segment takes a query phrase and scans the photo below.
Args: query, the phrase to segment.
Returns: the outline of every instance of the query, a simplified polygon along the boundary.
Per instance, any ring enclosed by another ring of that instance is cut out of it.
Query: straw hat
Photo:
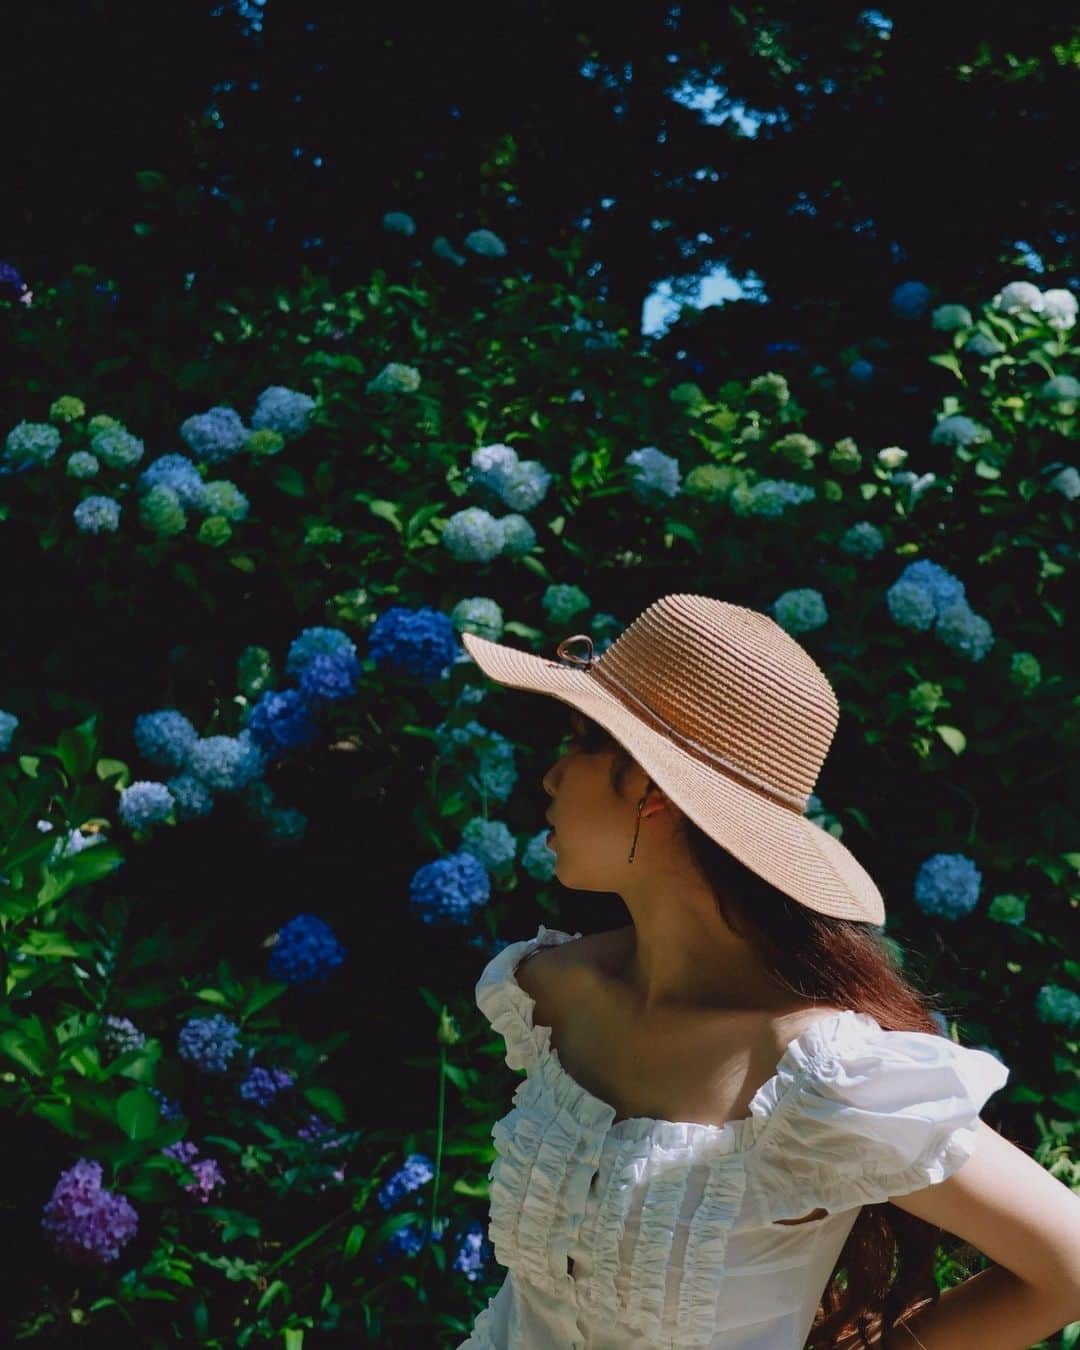
[[[589,634],[576,634],[560,643],[554,661],[464,632],[464,646],[485,674],[500,684],[551,696],[576,708],[607,730],[696,825],[752,870],[799,903],[826,915],[883,924],[884,901],[871,877],[845,846],[803,814],[835,732],[840,709],[829,681],[805,649],[766,614],[701,595],[673,593],[654,601],[596,658]],[[587,643],[586,654],[571,654],[569,646]]]

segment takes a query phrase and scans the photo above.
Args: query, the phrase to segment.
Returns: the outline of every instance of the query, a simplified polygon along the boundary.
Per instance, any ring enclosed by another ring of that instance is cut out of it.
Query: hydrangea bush
[[[24,932],[9,964],[21,1005],[10,1016],[7,1054],[41,1121],[75,1140],[64,1166],[97,1159],[112,1170],[102,1188],[135,1207],[139,1229],[111,1264],[152,1290],[160,1261],[197,1250],[269,1299],[243,1329],[268,1342],[302,1320],[388,1338],[421,1279],[452,1334],[471,1325],[469,1292],[491,1294],[497,1276],[476,1226],[486,1206],[487,1121],[505,1109],[507,1083],[496,1043],[464,994],[447,1007],[435,994],[450,943],[485,957],[559,913],[557,857],[546,845],[544,774],[555,759],[564,708],[486,685],[460,641],[467,631],[553,659],[562,638],[588,632],[601,657],[648,601],[668,592],[703,592],[768,612],[823,664],[842,706],[849,741],[807,818],[851,845],[887,893],[886,941],[934,955],[928,979],[963,1012],[951,1029],[1018,1066],[1033,1022],[1055,1053],[1008,1101],[1047,1142],[1069,1141],[1080,974],[1066,941],[1080,863],[1067,776],[1075,724],[1067,635],[1077,493],[1075,304],[1070,291],[1012,282],[980,306],[906,282],[891,295],[891,319],[952,386],[903,446],[889,424],[857,437],[817,414],[814,385],[766,368],[744,381],[676,378],[647,344],[622,340],[624,319],[563,283],[502,283],[501,250],[481,233],[461,247],[486,271],[483,298],[467,316],[419,273],[406,285],[377,272],[364,288],[341,293],[311,275],[293,293],[253,299],[214,316],[214,378],[175,422],[181,447],[152,460],[122,424],[88,430],[84,408],[21,409],[2,492],[20,508],[56,472],[77,497],[115,496],[118,543],[136,511],[165,523],[198,510],[219,471],[248,499],[243,551],[200,549],[177,557],[193,613],[217,616],[199,638],[207,668],[181,653],[169,603],[148,614],[161,686],[127,694],[139,775],[63,741],[60,771],[96,780],[91,808],[54,821],[38,799],[14,836],[42,862],[20,888],[105,885],[127,830],[153,850],[169,841],[160,825],[217,815],[221,798],[270,815],[278,779],[335,761],[350,768],[310,799],[346,824],[345,885],[321,888],[255,927],[259,961],[180,980],[181,995],[140,1004],[95,974],[86,993],[73,968],[91,969],[106,939],[65,909]],[[386,924],[397,999],[419,994],[437,1020],[438,1115],[412,1131],[364,1135],[361,1159],[348,1158],[341,1099],[312,1077],[324,1051],[281,1023],[277,1008],[317,1008],[367,975],[373,908]],[[125,1156],[72,1096],[70,1115],[33,1085],[62,1053],[42,1030],[76,1011],[84,1017]],[[2,698],[0,774],[28,795],[49,756],[27,738],[33,699],[22,684]],[[310,1223],[272,1254],[253,1230],[294,1183],[313,1199],[343,1197],[339,1224]],[[393,853],[372,889],[351,831],[358,820],[414,845]],[[885,367],[872,344],[839,358],[849,385],[871,399]],[[239,496],[216,487],[212,510],[229,528],[246,514]],[[97,491],[122,474],[150,475],[131,496]],[[184,1226],[202,1215],[223,1225],[218,1246]],[[284,1278],[273,1262],[315,1232]],[[441,960],[399,979],[431,946]],[[404,221],[383,228],[408,240]]]

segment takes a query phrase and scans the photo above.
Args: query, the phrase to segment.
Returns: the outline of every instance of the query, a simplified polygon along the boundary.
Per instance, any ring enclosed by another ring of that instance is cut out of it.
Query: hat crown
[[[687,752],[724,763],[800,812],[814,787],[838,724],[839,708],[829,680],[803,647],[767,615],[700,594],[668,594],[647,607],[590,666],[591,674],[657,730],[668,732]]]

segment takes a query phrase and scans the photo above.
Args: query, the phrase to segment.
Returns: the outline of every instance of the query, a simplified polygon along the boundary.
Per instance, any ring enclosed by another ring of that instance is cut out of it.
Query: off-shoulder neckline
[[[810,1045],[816,1041],[819,1054],[825,1043],[820,1040],[825,1025],[853,1018],[872,1027],[879,1026],[871,1016],[849,1008],[819,1016],[786,1043],[772,1075],[758,1087],[749,1104],[747,1116],[729,1120],[720,1125],[702,1122],[673,1121],[657,1117],[635,1116],[614,1120],[615,1108],[580,1084],[563,1066],[556,1047],[551,1043],[552,1028],[533,1022],[535,1001],[519,984],[515,972],[526,956],[523,951],[506,960],[505,981],[519,1005],[519,1011],[528,1029],[538,1037],[540,1053],[547,1056],[556,1073],[573,1087],[599,1114],[608,1113],[612,1117],[607,1126],[608,1134],[629,1126],[626,1132],[642,1135],[660,1132],[673,1136],[686,1132],[689,1137],[700,1135],[716,1141],[728,1141],[731,1149],[741,1152],[747,1136],[769,1117],[777,1101],[779,1085],[798,1068],[805,1067],[817,1057]],[[538,947],[548,935],[555,935],[555,945],[580,939],[583,933],[570,934],[541,924],[535,937],[510,944],[497,955],[506,957],[513,947]]]

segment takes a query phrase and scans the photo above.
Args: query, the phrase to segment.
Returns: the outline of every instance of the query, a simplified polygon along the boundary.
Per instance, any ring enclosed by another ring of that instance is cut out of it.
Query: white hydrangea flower
[[[878,452],[876,458],[879,464],[886,470],[893,470],[898,469],[904,464],[908,457],[908,451],[898,446],[891,446],[884,448]]]
[[[1059,331],[1065,331],[1074,326],[1077,320],[1078,304],[1076,297],[1068,289],[1051,289],[1044,292],[1042,297],[1044,317],[1049,325]]]
[[[1080,473],[1075,466],[1070,465],[1063,468],[1050,479],[1048,486],[1053,490],[1058,492],[1069,500],[1073,500],[1080,495]]]
[[[366,385],[367,392],[396,393],[413,393],[419,388],[421,381],[420,373],[416,368],[397,362],[390,362]]]
[[[994,298],[992,302],[993,307],[1006,314],[1034,315],[1043,311],[1044,298],[1038,287],[1031,283],[1023,281],[1008,283]]]
[[[479,507],[468,507],[453,514],[448,520],[443,530],[442,543],[457,561],[487,562],[499,555],[504,547],[504,531],[502,522],[493,517],[487,510]]]
[[[631,488],[635,497],[645,505],[659,505],[676,496],[680,490],[681,473],[677,459],[664,453],[654,446],[644,446],[633,451],[626,457],[626,464],[636,471],[631,481]]]

